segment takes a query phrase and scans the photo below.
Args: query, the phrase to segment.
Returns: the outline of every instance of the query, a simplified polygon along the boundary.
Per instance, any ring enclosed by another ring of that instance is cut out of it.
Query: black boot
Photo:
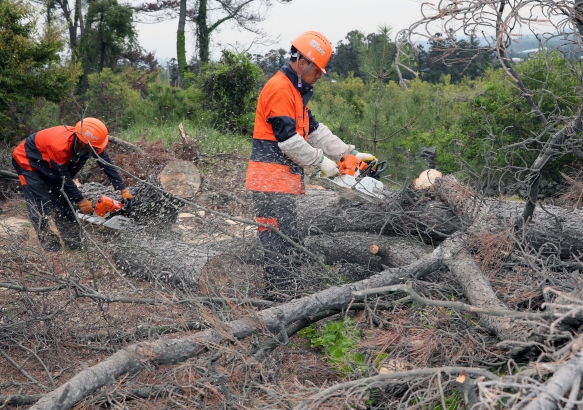
[[[47,229],[46,229],[38,234],[40,243],[43,249],[52,252],[60,251],[62,249],[61,244],[57,235]]]
[[[49,216],[45,215],[39,219],[39,226],[37,231],[37,235],[41,245],[43,249],[53,252],[61,250],[61,245],[59,237],[50,227],[50,220]]]
[[[68,215],[58,215],[55,219],[56,224],[59,232],[64,244],[65,248],[69,250],[83,250],[83,246],[81,240],[81,233],[80,228],[77,222]]]

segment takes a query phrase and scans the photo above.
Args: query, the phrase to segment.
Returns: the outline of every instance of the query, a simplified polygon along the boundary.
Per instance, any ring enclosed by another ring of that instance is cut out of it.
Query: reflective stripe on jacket
[[[304,83],[300,90],[297,85],[297,75],[290,66],[286,65],[267,82],[261,92],[258,100],[254,127],[252,152],[248,167],[246,179],[246,188],[251,191],[285,193],[300,195],[305,193],[305,188],[303,184],[303,168],[297,164],[281,151],[278,144],[298,134],[306,140],[310,132],[317,128],[318,123],[313,117],[307,105],[313,91],[310,85]]]
[[[74,127],[66,126],[58,126],[39,131],[23,140],[13,151],[13,159],[24,170],[42,173],[51,179],[60,180],[65,179],[64,191],[75,203],[82,200],[83,196],[72,179],[84,165],[89,158],[94,155],[91,151],[77,158],[73,157],[72,148],[75,136]],[[97,163],[108,177],[114,188],[119,190],[126,187],[117,170],[101,163]],[[98,155],[108,163],[114,164],[104,149],[97,150]]]

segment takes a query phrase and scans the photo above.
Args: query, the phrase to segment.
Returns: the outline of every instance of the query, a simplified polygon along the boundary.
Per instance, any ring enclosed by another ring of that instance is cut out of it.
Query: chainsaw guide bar
[[[111,229],[120,230],[126,230],[131,227],[133,223],[131,219],[120,215],[113,216],[109,218],[92,215],[88,215],[78,212],[77,215],[79,219],[92,224],[97,225],[101,225]]]

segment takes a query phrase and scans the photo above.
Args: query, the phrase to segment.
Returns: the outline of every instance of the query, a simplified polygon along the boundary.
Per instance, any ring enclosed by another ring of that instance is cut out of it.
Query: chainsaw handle
[[[122,213],[127,215],[128,214],[132,211],[133,207],[133,203],[132,199],[126,199],[121,202],[125,205],[124,206],[122,210],[124,212]]]
[[[374,168],[379,160],[375,159],[369,163],[367,167],[363,170],[357,178],[357,180],[359,180],[365,177],[372,172],[374,173]]]
[[[383,160],[377,164],[376,168],[371,176],[372,177],[378,179],[379,179],[381,173],[385,171],[388,167],[388,162],[387,160]]]

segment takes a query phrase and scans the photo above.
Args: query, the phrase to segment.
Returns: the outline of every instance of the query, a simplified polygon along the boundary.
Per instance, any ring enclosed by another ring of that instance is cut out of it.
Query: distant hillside
[[[556,50],[569,51],[577,55],[581,55],[581,49],[568,38],[563,37],[551,37],[551,35],[547,34],[536,36],[532,34],[528,34],[521,37],[515,37],[509,49],[509,51],[512,57],[526,57],[529,53],[536,52],[540,47],[550,50]]]
[[[529,54],[538,51],[539,47],[549,50],[555,50],[559,49],[563,51],[569,51],[575,57],[579,57],[583,56],[583,50],[568,37],[562,36],[557,36],[555,37],[548,33],[544,34],[539,34],[538,37],[533,34],[528,34],[518,37],[513,37],[511,46],[509,48],[510,57],[527,58]],[[420,41],[415,44],[423,46],[423,50],[429,51],[429,42],[425,41]],[[463,39],[470,40],[467,37],[460,37],[458,41]],[[483,45],[483,40],[481,42]]]

